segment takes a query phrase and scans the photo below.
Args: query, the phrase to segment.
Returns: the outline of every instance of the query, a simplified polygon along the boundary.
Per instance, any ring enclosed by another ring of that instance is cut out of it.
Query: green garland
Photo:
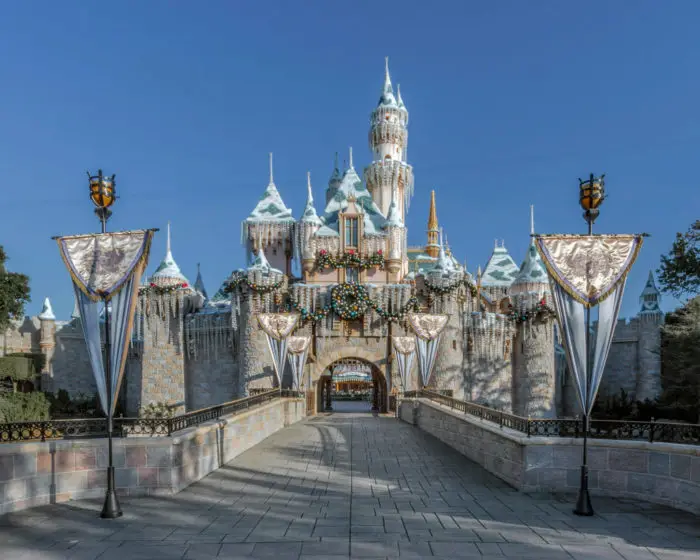
[[[331,254],[326,250],[321,250],[317,258],[317,267],[321,270],[327,269],[350,268],[358,268],[362,270],[376,267],[383,269],[385,265],[385,258],[381,249],[369,257],[363,258],[360,254],[353,250],[349,250],[337,257]]]
[[[247,277],[243,275],[236,275],[224,288],[224,293],[231,293],[236,290],[239,286],[244,284],[257,293],[262,294],[270,293],[279,290],[284,284],[284,279],[269,285],[264,285],[249,281]]]
[[[370,303],[368,292],[366,288],[361,284],[347,283],[342,283],[333,287],[331,291],[331,306],[333,310],[341,319],[348,320],[352,320],[357,319],[363,316]]]
[[[341,284],[335,286],[331,292],[332,302],[331,306],[325,306],[320,309],[313,311],[301,306],[290,294],[289,300],[290,308],[300,313],[302,322],[309,321],[316,322],[326,317],[333,309],[342,319],[349,320],[358,319],[363,316],[367,308],[371,308],[384,320],[391,322],[403,320],[408,312],[419,310],[419,302],[415,296],[411,296],[405,304],[397,312],[391,312],[382,308],[380,304],[370,299],[365,286],[354,284]],[[355,298],[355,302],[359,293],[362,293],[362,303],[358,305],[347,301],[348,296]],[[336,310],[339,306],[341,311]],[[341,286],[348,286],[342,289]],[[338,292],[334,294],[337,288]],[[357,310],[353,309],[358,306]]]
[[[520,324],[524,322],[544,316],[544,318],[555,317],[557,312],[547,304],[544,298],[539,301],[535,308],[522,312],[516,311],[510,303],[508,317],[517,324]]]
[[[477,297],[477,288],[464,278],[446,286],[442,286],[430,283],[426,279],[425,284],[426,289],[431,292],[439,295],[443,295],[454,292],[462,285],[466,286],[470,291],[472,297]]]

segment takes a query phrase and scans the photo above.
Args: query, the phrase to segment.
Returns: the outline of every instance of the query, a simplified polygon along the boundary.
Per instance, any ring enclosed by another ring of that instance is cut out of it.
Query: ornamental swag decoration
[[[430,378],[435,362],[440,335],[447,323],[449,316],[442,314],[425,314],[413,313],[408,316],[410,324],[416,335],[416,342],[418,350],[419,366],[423,386],[429,385]]]
[[[643,235],[537,235],[535,239],[537,249],[548,271],[555,307],[561,328],[568,362],[575,379],[578,397],[585,415],[590,415],[604,370],[620,308],[627,276],[641,248],[643,240]],[[591,334],[592,350],[586,355],[586,336],[585,309],[599,306],[598,326]],[[588,359],[592,359],[591,368],[588,367]],[[590,370],[590,379],[586,378]]]
[[[265,313],[257,315],[259,325],[266,335],[268,344],[271,354],[275,371],[278,381],[278,386],[281,387],[284,367],[287,360],[288,344],[288,338],[298,321],[299,315],[295,313]]]
[[[297,391],[301,390],[303,371],[307,358],[310,341],[310,336],[290,336],[287,343],[288,351],[288,359],[292,370],[293,380],[293,389]]]
[[[407,383],[414,360],[416,347],[416,341],[415,337],[407,336],[393,336],[392,341],[397,361],[402,391],[406,392]]]
[[[147,265],[154,230],[136,230],[123,232],[58,237],[57,242],[60,253],[72,279],[88,353],[102,407],[107,414],[114,413],[124,370],[138,293],[139,281]],[[108,388],[102,353],[100,317],[100,302],[109,301],[111,324],[110,335],[111,383]],[[107,410],[111,402],[111,411]]]

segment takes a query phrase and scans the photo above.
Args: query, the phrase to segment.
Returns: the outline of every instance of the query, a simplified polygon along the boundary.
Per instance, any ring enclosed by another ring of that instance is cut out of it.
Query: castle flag
[[[269,348],[272,356],[274,369],[278,380],[278,385],[281,390],[282,387],[282,381],[285,364],[287,360],[288,344],[288,337],[291,333],[298,322],[299,314],[289,313],[262,313],[257,315],[258,323],[266,335]]]
[[[627,276],[641,248],[643,240],[643,235],[539,235],[535,236],[536,247],[547,269],[570,370],[575,378],[578,397],[584,414],[590,415],[598,390],[611,344],[623,296]],[[586,326],[586,311],[598,305],[599,314],[597,329],[591,333],[592,343],[588,349]]]
[[[426,314],[412,313],[408,315],[409,322],[416,335],[416,343],[418,348],[419,368],[423,386],[428,386],[433,368],[435,364],[440,335],[447,323],[449,316],[441,314]]]
[[[106,414],[113,414],[123,375],[137,297],[139,281],[147,265],[154,230],[136,230],[132,231],[59,237],[57,241],[60,253],[72,279],[84,336],[101,404]],[[107,383],[102,352],[100,321],[100,306],[103,301],[105,305],[104,313],[110,313],[111,327],[109,334],[111,371],[109,388]]]

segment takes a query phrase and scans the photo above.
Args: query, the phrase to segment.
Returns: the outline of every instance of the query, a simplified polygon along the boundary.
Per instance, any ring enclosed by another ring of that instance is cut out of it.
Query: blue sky
[[[160,226],[149,268],[152,272],[164,254],[166,221],[172,221],[174,257],[193,282],[198,261],[211,293],[233,269],[244,265],[239,226],[267,185],[267,153],[275,152],[275,181],[287,205],[299,216],[304,204],[306,170],[310,170],[317,200],[322,199],[335,154],[353,145],[357,169],[369,163],[368,116],[376,104],[383,81],[384,56],[389,56],[393,82],[399,83],[411,117],[408,156],[415,170],[416,192],[408,219],[410,244],[424,243],[430,189],[437,190],[438,217],[457,256],[473,269],[485,264],[498,237],[520,263],[529,242],[529,205],[534,203],[537,232],[583,232],[585,227],[578,204],[578,177],[605,172],[608,194],[596,231],[650,234],[629,279],[622,315],[634,315],[649,270],[658,268],[659,255],[669,249],[675,233],[699,218],[698,155],[700,148],[700,43],[697,38],[700,2],[570,2],[550,1],[448,2],[302,2],[166,1],[94,2],[4,2],[0,24],[0,239],[11,259],[8,268],[30,274],[33,300],[27,311],[34,314],[48,295],[59,318],[68,318],[73,306],[70,281],[51,236],[96,231],[98,227],[88,198],[86,170],[116,173],[119,198],[109,225],[112,230]],[[667,296],[663,305],[667,310],[676,304]]]

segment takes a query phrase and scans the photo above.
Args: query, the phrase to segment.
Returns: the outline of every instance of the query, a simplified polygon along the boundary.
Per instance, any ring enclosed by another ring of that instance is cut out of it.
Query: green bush
[[[30,393],[7,393],[0,395],[0,423],[40,421],[49,419],[49,414],[50,404],[43,392],[32,392]]]
[[[80,392],[72,398],[66,390],[60,389],[57,394],[47,393],[46,396],[50,404],[50,409],[52,418],[85,418],[100,417],[104,416],[97,395],[86,395]]]
[[[139,412],[139,417],[144,418],[158,419],[169,418],[173,417],[173,411],[167,404],[163,403],[152,403],[148,405],[141,408]]]

